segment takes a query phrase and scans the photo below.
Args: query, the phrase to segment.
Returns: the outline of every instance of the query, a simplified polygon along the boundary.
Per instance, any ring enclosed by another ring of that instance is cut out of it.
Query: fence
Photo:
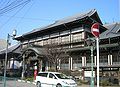
[[[2,76],[0,76],[0,87],[18,87],[16,86],[17,78],[13,78],[7,77],[6,76],[5,81],[4,81],[4,77]],[[4,82],[7,82],[6,83],[6,85],[4,85]]]

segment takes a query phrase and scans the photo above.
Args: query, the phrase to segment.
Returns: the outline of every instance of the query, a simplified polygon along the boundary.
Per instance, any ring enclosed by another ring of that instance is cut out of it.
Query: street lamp
[[[17,31],[15,29],[12,34],[13,35],[8,34],[7,37],[7,42],[6,51],[5,58],[4,71],[4,87],[6,87],[6,75],[7,63],[8,54],[6,53],[8,53],[8,49],[10,37],[12,37],[14,40],[14,38],[16,35]]]
[[[91,72],[92,70],[91,75],[91,83],[90,87],[94,87],[94,82],[93,69],[93,53],[95,42],[93,39],[88,38],[86,41],[87,45],[90,46],[91,54]]]

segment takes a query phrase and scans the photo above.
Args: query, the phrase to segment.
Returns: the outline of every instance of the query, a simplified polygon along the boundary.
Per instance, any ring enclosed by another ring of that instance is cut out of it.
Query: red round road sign
[[[99,31],[99,23],[94,23],[91,28],[91,31],[92,33],[95,37],[99,37],[100,32]]]

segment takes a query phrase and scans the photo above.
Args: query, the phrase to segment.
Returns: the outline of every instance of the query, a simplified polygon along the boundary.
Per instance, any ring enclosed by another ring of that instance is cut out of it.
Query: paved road
[[[15,81],[17,82],[13,81],[7,81],[6,83],[6,87],[35,87],[37,86],[31,83],[21,82]],[[79,85],[81,86],[76,86],[79,87],[91,87],[88,85]],[[0,87],[3,87],[3,84],[0,80]],[[116,87],[120,87],[118,86],[113,86]],[[102,87],[101,85],[100,87]],[[109,87],[108,85],[107,87]],[[110,87],[112,87],[111,85]],[[95,85],[95,87],[96,87],[96,86]]]
[[[36,87],[34,84],[30,83],[21,82],[15,81],[17,82],[13,81],[7,81],[6,83],[6,87]],[[3,87],[4,86],[2,82],[0,82],[0,87]]]
[[[6,83],[6,87],[35,87],[37,86],[31,83],[22,82],[14,81],[7,81]],[[5,86],[2,84],[4,83],[0,81],[0,87],[1,87]],[[80,87],[90,87],[88,86],[77,86]]]

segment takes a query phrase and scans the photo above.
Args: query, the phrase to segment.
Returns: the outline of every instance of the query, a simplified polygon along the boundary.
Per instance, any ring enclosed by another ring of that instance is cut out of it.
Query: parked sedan
[[[69,78],[64,74],[57,72],[42,72],[38,73],[38,76],[36,76],[36,80],[35,81],[37,85],[37,87],[77,87],[77,85],[75,81]]]

